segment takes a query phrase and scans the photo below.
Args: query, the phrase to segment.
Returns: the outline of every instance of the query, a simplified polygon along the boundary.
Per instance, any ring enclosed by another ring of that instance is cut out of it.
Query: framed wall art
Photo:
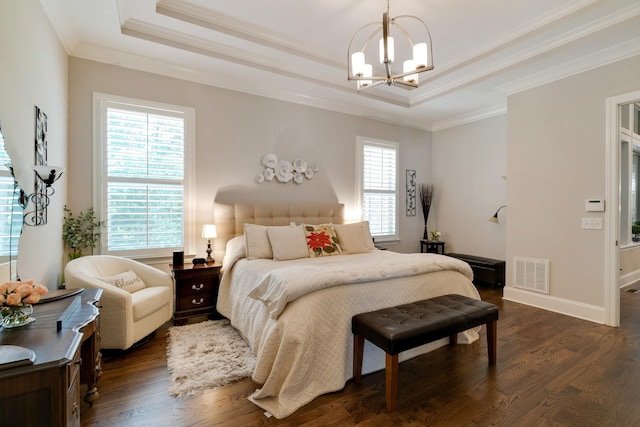
[[[416,170],[406,170],[406,216],[416,216]]]

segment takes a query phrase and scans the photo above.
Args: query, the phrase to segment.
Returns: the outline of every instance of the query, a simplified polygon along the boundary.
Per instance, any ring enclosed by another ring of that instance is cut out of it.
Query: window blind
[[[397,238],[397,232],[396,228],[397,218],[397,146],[393,144],[387,144],[376,142],[364,141],[362,148],[362,217],[369,222],[372,237],[387,238]]]
[[[184,213],[185,209],[184,174],[185,160],[184,117],[145,111],[139,108],[108,107],[106,114],[106,171],[107,249],[110,252],[184,247]]]

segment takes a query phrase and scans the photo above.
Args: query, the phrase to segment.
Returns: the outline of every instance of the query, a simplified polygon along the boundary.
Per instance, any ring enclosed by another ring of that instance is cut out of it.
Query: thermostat
[[[585,211],[590,212],[600,212],[605,211],[605,201],[602,199],[587,199],[585,202]]]

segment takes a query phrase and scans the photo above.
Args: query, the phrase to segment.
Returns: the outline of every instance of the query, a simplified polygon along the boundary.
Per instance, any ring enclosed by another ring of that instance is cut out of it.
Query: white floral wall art
[[[293,181],[298,184],[302,183],[306,179],[312,179],[318,171],[318,167],[314,165],[309,165],[305,160],[297,159],[292,162],[287,160],[279,159],[274,153],[267,153],[262,158],[262,164],[263,168],[262,172],[257,175],[256,179],[258,183],[269,181],[273,181],[274,177],[279,182],[285,183]]]

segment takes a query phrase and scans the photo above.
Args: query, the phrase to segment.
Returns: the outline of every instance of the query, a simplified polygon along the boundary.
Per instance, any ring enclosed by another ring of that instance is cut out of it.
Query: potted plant
[[[93,208],[88,209],[85,214],[81,211],[79,215],[75,217],[69,208],[65,204],[64,209],[65,213],[63,227],[63,239],[69,251],[69,259],[72,260],[81,256],[84,249],[94,249],[97,245],[97,243],[101,234],[100,229],[104,224],[104,221],[98,221],[95,215]]]
[[[640,221],[635,221],[632,225],[632,236],[633,234],[632,240],[633,242],[637,242],[640,241],[640,239],[638,235],[640,234]]]

